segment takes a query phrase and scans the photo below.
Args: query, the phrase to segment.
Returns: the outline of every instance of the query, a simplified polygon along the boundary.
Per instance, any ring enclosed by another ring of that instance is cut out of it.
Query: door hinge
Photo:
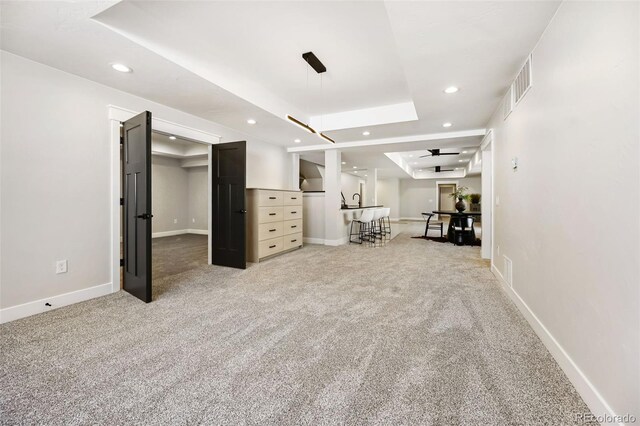
[[[120,198],[120,206],[124,206],[124,198]]]
[[[120,259],[120,267],[124,267],[124,263],[125,263],[124,259]]]

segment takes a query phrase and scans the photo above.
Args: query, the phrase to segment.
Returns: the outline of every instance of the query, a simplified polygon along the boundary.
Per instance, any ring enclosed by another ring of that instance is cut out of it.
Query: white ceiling
[[[222,141],[237,137],[237,133],[288,147],[323,144],[322,140],[290,124],[283,118],[286,112],[306,120],[315,115],[382,107],[397,103],[413,102],[418,120],[329,131],[328,135],[339,143],[484,128],[510,83],[558,7],[559,2],[522,1],[430,2],[378,1],[360,2],[192,1],[136,2],[2,2],[0,45],[5,50],[228,126]],[[397,168],[377,147],[355,153],[346,149],[343,156],[366,167]],[[305,51],[314,51],[329,69],[322,77],[322,92],[319,77],[300,57]],[[135,69],[132,74],[116,73],[108,64],[121,61]],[[442,90],[452,84],[461,88],[457,94],[447,95]],[[478,137],[471,143],[460,140],[456,147],[478,147]],[[406,149],[423,149],[436,147],[427,142]],[[437,165],[447,165],[450,159],[441,156]],[[454,123],[450,129],[441,128],[445,120]],[[246,124],[249,117],[258,121],[255,125]],[[392,151],[402,152],[399,144]],[[361,135],[366,128],[371,135]],[[303,143],[293,144],[298,137]]]

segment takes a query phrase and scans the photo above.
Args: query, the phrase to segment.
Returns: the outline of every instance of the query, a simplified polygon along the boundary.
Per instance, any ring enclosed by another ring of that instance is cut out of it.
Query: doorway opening
[[[153,219],[151,223],[151,260],[152,282],[209,264],[210,255],[209,238],[209,226],[210,199],[209,180],[210,172],[209,149],[210,144],[203,142],[158,131],[151,130],[151,173],[152,179],[151,194]],[[124,259],[124,241],[120,248],[120,258]],[[124,287],[124,274],[121,274],[120,288]],[[123,205],[121,215],[125,214]],[[120,158],[124,160],[123,153]]]
[[[152,276],[154,281],[169,276],[207,265],[209,256],[208,237],[209,231],[208,210],[209,195],[208,186],[209,165],[208,156],[208,145],[199,142],[153,130],[152,135],[152,203],[154,216],[152,223]]]
[[[448,211],[454,211],[456,199],[450,195],[457,190],[457,182],[436,182],[437,190],[437,210]],[[448,219],[449,215],[439,215],[439,220]]]

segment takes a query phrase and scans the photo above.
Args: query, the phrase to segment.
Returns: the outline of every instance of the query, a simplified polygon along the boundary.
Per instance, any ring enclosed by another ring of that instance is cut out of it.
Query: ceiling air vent
[[[530,55],[522,68],[516,78],[512,86],[513,98],[514,105],[517,105],[524,96],[531,86],[531,55]]]

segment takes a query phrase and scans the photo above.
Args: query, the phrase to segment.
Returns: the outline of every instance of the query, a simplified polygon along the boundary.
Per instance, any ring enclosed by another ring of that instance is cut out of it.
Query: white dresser
[[[247,212],[248,216],[247,239],[247,261],[256,262],[267,257],[302,247],[303,215],[302,192],[298,191],[258,189],[247,189]]]

